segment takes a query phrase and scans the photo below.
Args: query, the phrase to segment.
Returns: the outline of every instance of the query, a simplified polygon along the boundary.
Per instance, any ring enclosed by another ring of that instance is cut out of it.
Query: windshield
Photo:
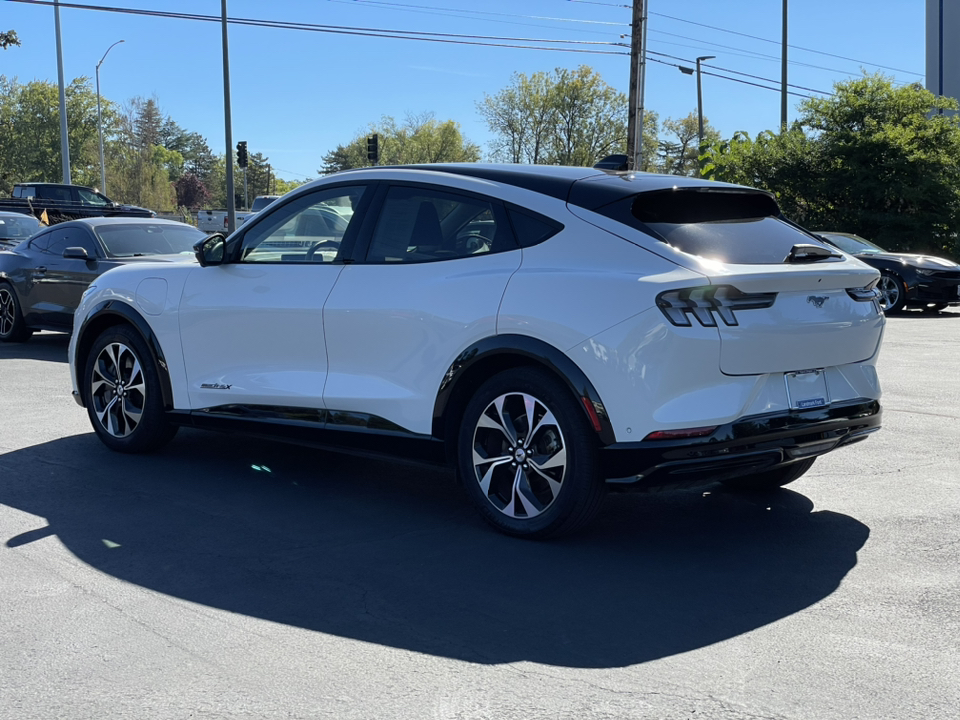
[[[40,227],[40,223],[31,216],[25,215],[21,217],[10,217],[8,216],[0,217],[0,241],[5,241],[5,245],[14,242],[19,242],[33,235]]]
[[[188,225],[143,223],[137,224],[104,225],[96,228],[96,232],[111,257],[133,257],[153,255],[186,254],[193,254],[193,245],[207,235]]]
[[[883,248],[863,238],[852,234],[840,233],[820,232],[822,233],[816,233],[845,252],[852,254],[876,254],[886,252]]]

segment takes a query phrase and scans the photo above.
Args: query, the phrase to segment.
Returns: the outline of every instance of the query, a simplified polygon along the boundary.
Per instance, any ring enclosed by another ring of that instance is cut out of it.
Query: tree
[[[0,48],[4,49],[4,50],[11,46],[20,46],[20,42],[18,38],[17,33],[13,30],[8,31],[0,31]]]
[[[207,189],[197,176],[189,172],[183,174],[174,184],[177,206],[184,207],[194,210],[202,207],[210,201],[210,194]]]
[[[705,154],[705,169],[713,178],[752,185],[775,192],[785,212],[801,224],[826,230],[852,231],[891,249],[960,254],[956,237],[960,227],[960,119],[956,100],[938,98],[918,84],[896,88],[890,79],[878,74],[836,84],[833,96],[802,101],[799,120],[785,133],[762,133],[753,141],[740,132],[725,143],[712,143]]]
[[[586,65],[573,70],[558,68],[549,74],[541,72],[528,76],[521,73],[513,74],[510,85],[493,96],[485,95],[477,107],[495,138],[491,144],[492,157],[500,161],[540,164],[558,164],[591,166],[607,155],[625,152],[627,136],[627,97],[606,84],[600,76]],[[653,148],[647,141],[648,120],[644,118],[644,148]],[[650,166],[645,149],[643,165]],[[654,123],[657,117],[650,113]]]
[[[695,111],[680,119],[669,118],[663,122],[662,129],[667,136],[658,143],[660,161],[659,170],[667,174],[699,176],[699,157],[700,153],[699,132],[699,118]],[[720,133],[709,125],[708,119],[704,116],[704,143],[720,140]]]
[[[448,162],[477,162],[480,157],[480,148],[463,137],[459,124],[452,120],[439,122],[431,112],[408,116],[402,124],[389,116],[384,116],[379,123],[371,124],[368,132],[359,135],[346,145],[340,145],[323,156],[324,167],[317,172],[326,174],[352,168],[368,166],[366,138],[373,133],[379,136],[380,165],[421,164]]]
[[[8,193],[14,183],[27,180],[40,181],[60,181],[62,172],[60,157],[60,122],[58,90],[55,84],[39,81],[35,81],[25,84],[0,76],[0,192]],[[97,148],[97,130],[96,97],[87,78],[74,79],[65,90],[69,132],[68,140],[73,174],[77,183],[96,184],[99,177],[99,164]],[[114,121],[115,109],[107,102],[104,108],[105,125]]]

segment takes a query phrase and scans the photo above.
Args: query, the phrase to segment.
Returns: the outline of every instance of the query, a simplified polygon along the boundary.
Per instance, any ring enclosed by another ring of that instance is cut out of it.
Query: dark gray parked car
[[[194,262],[193,245],[206,236],[191,226],[173,221],[153,219],[96,217],[62,223],[42,230],[11,248],[0,251],[0,342],[17,342],[27,340],[33,332],[40,329],[70,332],[73,326],[73,315],[85,290],[95,278],[110,269],[123,264],[150,261],[175,262]]]

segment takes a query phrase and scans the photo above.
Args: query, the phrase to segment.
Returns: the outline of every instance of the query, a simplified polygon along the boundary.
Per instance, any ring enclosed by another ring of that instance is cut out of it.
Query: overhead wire
[[[519,45],[515,43],[535,43],[559,45],[586,45],[590,46],[627,47],[622,43],[580,40],[564,40],[537,38],[521,38],[455,33],[441,33],[392,29],[317,24],[288,21],[275,21],[234,17],[227,20],[230,24],[279,29],[291,29],[332,34],[414,40],[444,43],[547,51],[610,55],[629,55],[624,51],[560,47],[548,47],[544,45]],[[214,22],[222,22],[221,16],[190,13],[148,10],[76,3],[58,2],[61,8],[76,9],[156,17]],[[56,5],[52,0],[6,0],[24,4],[50,6]]]

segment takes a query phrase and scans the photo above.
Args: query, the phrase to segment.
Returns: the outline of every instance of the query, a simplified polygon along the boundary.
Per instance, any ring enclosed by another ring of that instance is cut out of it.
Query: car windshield
[[[818,233],[819,235],[845,252],[852,254],[875,254],[887,252],[883,248],[863,238],[852,234],[840,233]]]
[[[96,228],[96,232],[111,257],[133,257],[155,255],[184,254],[193,254],[193,247],[195,243],[204,238],[205,234],[190,226],[153,223],[103,225]]]
[[[6,241],[6,245],[12,242],[19,242],[33,235],[40,227],[40,223],[31,216],[25,215],[21,217],[14,217],[6,216],[0,217],[0,241]]]

